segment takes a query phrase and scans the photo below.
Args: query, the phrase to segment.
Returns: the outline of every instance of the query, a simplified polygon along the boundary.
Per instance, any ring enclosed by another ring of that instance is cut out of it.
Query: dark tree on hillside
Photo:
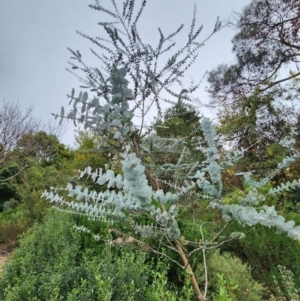
[[[157,135],[163,137],[178,137],[189,138],[193,135],[193,131],[200,126],[199,119],[200,121],[200,115],[192,105],[179,102],[166,110],[163,115],[163,121],[159,124],[165,127],[157,127],[156,130]]]

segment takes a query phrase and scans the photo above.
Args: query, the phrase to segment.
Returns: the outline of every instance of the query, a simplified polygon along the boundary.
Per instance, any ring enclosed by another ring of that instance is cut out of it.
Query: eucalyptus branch
[[[125,237],[125,242],[132,244],[135,243],[139,246],[140,246],[140,249],[144,251],[148,251],[154,254],[162,256],[166,258],[177,265],[182,269],[186,268],[179,263],[179,262],[174,259],[173,259],[163,252],[159,251],[159,247],[158,250],[154,248],[148,244],[138,239],[124,233],[119,230],[115,229],[110,229],[111,232],[116,233],[116,234],[122,236],[120,237]],[[119,244],[124,241],[122,240],[121,242],[121,240],[117,242]]]

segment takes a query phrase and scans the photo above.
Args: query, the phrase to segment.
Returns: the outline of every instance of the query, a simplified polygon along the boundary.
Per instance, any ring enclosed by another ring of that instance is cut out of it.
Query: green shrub
[[[223,274],[219,274],[217,273],[218,280],[218,284],[216,296],[217,299],[214,299],[214,301],[232,301],[236,300],[236,296],[235,292],[238,287],[232,280],[230,280],[229,284],[225,278],[224,278]]]
[[[275,300],[280,301],[289,300],[296,301],[300,301],[300,290],[296,288],[295,282],[294,279],[294,275],[291,271],[280,265],[278,265],[278,268],[280,272],[281,278],[279,282],[274,276],[274,281],[277,288],[277,296],[276,300],[275,297],[271,295],[271,301]],[[283,291],[279,288],[283,286]]]
[[[191,286],[190,281],[190,277],[186,272],[185,277],[185,283],[183,287],[178,290],[178,288],[170,287],[167,277],[166,272],[169,268],[165,266],[156,267],[156,271],[152,271],[153,278],[152,282],[150,286],[147,291],[147,300],[152,301],[159,301],[163,300],[168,301],[189,301],[194,300],[194,292]]]
[[[69,291],[73,284],[77,284],[82,273],[78,273],[78,267],[76,264],[76,256],[80,248],[79,244],[76,243],[78,234],[73,231],[70,218],[62,214],[50,212],[47,217],[44,224],[35,227],[29,235],[22,239],[20,247],[16,249],[9,263],[5,269],[0,284],[0,300],[35,300],[55,300],[53,296],[64,291]]]
[[[19,208],[14,208],[16,209],[8,209],[3,212],[0,213],[0,243],[6,244],[4,245],[9,247],[12,243],[16,244],[18,240],[20,235],[30,227],[32,226],[32,223],[27,219],[26,212],[23,210]]]
[[[234,240],[222,246],[222,251],[228,251],[249,264],[252,268],[251,273],[254,279],[255,279],[269,288],[272,293],[277,296],[279,290],[285,292],[284,286],[281,281],[281,274],[278,268],[279,264],[294,272],[294,280],[296,287],[300,287],[300,263],[299,259],[300,255],[300,246],[298,241],[295,241],[285,235],[286,234],[279,235],[274,228],[268,228],[257,225],[253,227],[243,227],[237,223],[233,222],[228,229],[229,233],[233,231],[243,231],[246,235],[242,240]],[[278,281],[278,285],[274,283],[274,279]]]
[[[168,269],[162,261],[156,261],[155,272],[160,273],[155,276],[153,270],[154,262],[146,253],[140,252],[128,247],[110,247],[103,244],[101,248],[86,249],[82,247],[88,243],[82,239],[83,235],[73,229],[74,221],[72,216],[51,209],[47,214],[43,223],[35,226],[26,237],[21,239],[19,248],[15,250],[0,279],[0,300],[20,301],[25,300],[45,301],[64,300],[70,301],[77,300],[93,300],[98,301],[109,300],[113,301],[122,300],[158,300],[154,295],[160,290],[165,289],[170,298],[164,300],[181,300],[178,296],[183,295],[188,296],[192,293],[187,286],[177,292],[166,282]],[[157,275],[163,275],[159,279]]]
[[[223,288],[227,290],[232,300],[255,301],[262,300],[262,294],[264,290],[262,285],[252,279],[250,267],[242,262],[239,258],[235,257],[230,254],[225,252],[221,254],[218,249],[208,254],[207,259],[208,278],[209,292],[211,292],[209,296],[214,298],[218,297],[220,285],[215,285],[220,282],[220,274],[223,278],[222,284]],[[198,279],[203,279],[204,269],[203,264],[199,264],[197,271]],[[211,301],[215,299],[207,299]]]
[[[53,160],[45,165],[42,161],[38,161],[30,157],[27,161],[29,162],[29,167],[22,172],[18,177],[14,178],[7,182],[1,183],[3,184],[0,188],[0,242],[9,245],[11,241],[17,242],[20,235],[27,231],[36,223],[40,223],[43,219],[50,204],[41,198],[41,194],[45,187],[49,187],[64,182],[65,172],[64,166],[66,165],[65,159],[57,158],[57,161],[61,161],[61,166],[57,166],[57,162]],[[15,198],[8,198],[6,194],[2,190],[3,186],[8,185],[13,188],[15,194]],[[0,178],[3,177],[2,170],[0,173]]]
[[[8,166],[2,169],[0,167],[0,180],[4,182],[0,182],[0,212],[1,212],[5,209],[4,206],[5,203],[10,201],[11,199],[15,199],[16,201],[20,201],[20,197],[16,188],[17,188],[17,181],[4,181],[7,179],[14,176],[19,170],[17,163],[13,163]]]

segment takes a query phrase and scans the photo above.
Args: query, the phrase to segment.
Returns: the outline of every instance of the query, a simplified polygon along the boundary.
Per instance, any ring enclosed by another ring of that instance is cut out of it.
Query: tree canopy
[[[299,34],[300,26],[300,0],[253,0],[250,4],[245,7],[241,13],[236,13],[233,20],[228,21],[238,32],[232,40],[233,50],[236,56],[236,62],[231,65],[224,64],[220,65],[210,72],[208,79],[210,85],[208,89],[213,103],[234,105],[237,101],[250,95],[257,89],[265,93],[277,91],[280,97],[284,94],[288,97],[292,97],[291,90],[287,91],[287,86],[290,86],[293,80],[299,80],[300,44]],[[294,93],[298,94],[299,90],[298,84]],[[286,69],[291,70],[286,74]]]

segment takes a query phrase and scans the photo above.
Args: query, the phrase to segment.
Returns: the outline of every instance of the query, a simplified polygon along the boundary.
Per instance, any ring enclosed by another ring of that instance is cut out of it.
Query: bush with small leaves
[[[33,300],[46,301],[62,300],[73,301],[77,300],[88,301],[92,300],[99,301],[107,300],[111,301],[128,300],[146,301],[160,299],[149,299],[159,288],[166,289],[166,274],[169,268],[164,262],[158,260],[154,263],[146,252],[142,253],[129,247],[109,246],[99,242],[103,247],[90,249],[83,238],[84,234],[80,233],[74,229],[74,221],[73,216],[51,209],[47,214],[43,223],[35,226],[29,234],[20,241],[20,247],[15,250],[8,264],[6,264],[0,279],[0,300]],[[179,295],[174,288],[168,288],[170,297]],[[187,295],[193,294],[190,287],[185,290]],[[154,276],[154,264],[156,265],[155,272],[160,273]],[[163,274],[164,280],[156,277]]]
[[[220,286],[220,282],[223,282],[222,286],[228,291],[229,296],[232,300],[255,301],[261,301],[265,290],[262,285],[254,280],[251,275],[251,268],[247,264],[243,264],[239,258],[233,256],[229,253],[222,253],[218,250],[216,250],[211,253],[208,253],[207,260],[207,264],[209,284],[208,288],[211,294],[216,298],[219,293]],[[198,267],[197,272],[200,276],[200,280],[204,268],[201,263]],[[217,275],[222,275],[222,279]]]
[[[225,235],[233,231],[240,231],[246,234],[242,240],[234,240],[229,242],[221,247],[222,252],[226,251],[240,258],[243,262],[247,262],[252,268],[251,273],[254,278],[261,283],[270,288],[270,291],[276,296],[278,295],[277,290],[286,291],[281,280],[281,274],[277,266],[279,264],[286,267],[287,270],[293,271],[294,275],[294,282],[296,287],[299,287],[300,283],[300,264],[299,259],[300,249],[299,242],[292,240],[285,235],[279,235],[275,229],[271,229],[258,225],[251,227],[244,227],[235,222],[232,222],[224,234]],[[274,278],[278,282],[274,283]],[[285,297],[288,298],[287,294]]]

